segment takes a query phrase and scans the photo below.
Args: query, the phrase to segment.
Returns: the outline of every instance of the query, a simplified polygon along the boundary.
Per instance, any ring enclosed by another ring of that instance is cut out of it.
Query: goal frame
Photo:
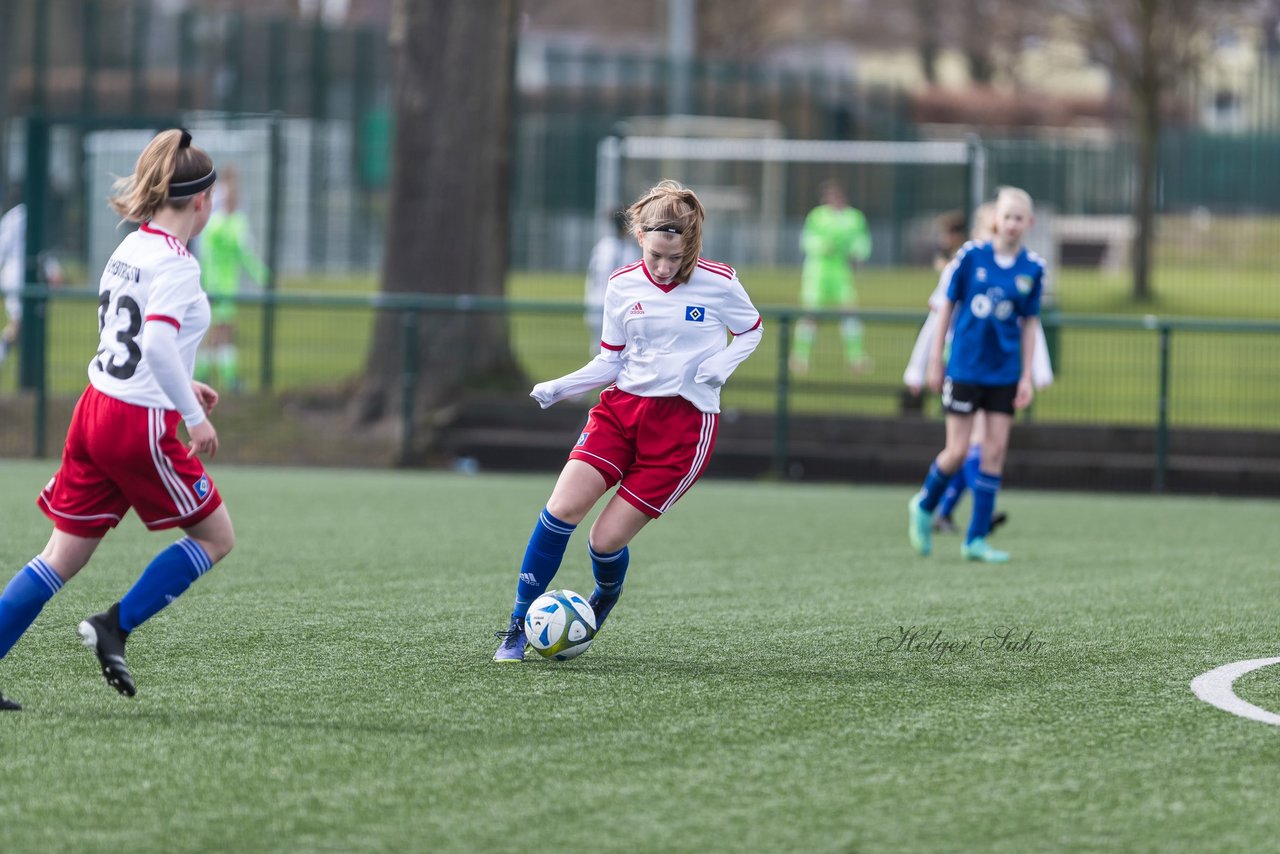
[[[776,225],[783,192],[781,170],[768,167],[794,163],[924,165],[950,165],[967,167],[967,209],[972,210],[985,198],[987,178],[987,154],[978,137],[971,135],[963,141],[804,140],[772,138],[737,138],[704,136],[612,135],[601,140],[597,147],[596,217],[598,236],[608,235],[608,214],[625,206],[628,200],[622,198],[623,162],[628,159],[704,161],[742,161],[760,163],[763,168],[761,192],[763,225]]]

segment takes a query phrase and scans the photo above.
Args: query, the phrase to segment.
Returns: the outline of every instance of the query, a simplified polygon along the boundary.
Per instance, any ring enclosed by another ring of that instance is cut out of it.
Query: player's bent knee
[[[939,468],[948,473],[953,473],[961,467],[967,454],[967,448],[953,449],[948,447],[938,456],[937,461]]]
[[[590,510],[591,504],[582,507],[582,502],[577,502],[570,500],[558,500],[553,496],[546,506],[549,513],[557,519],[569,525],[578,525]]]
[[[235,546],[235,533],[224,504],[210,516],[196,525],[186,529],[186,534],[198,543],[213,563],[217,563],[229,554]]]
[[[225,537],[208,538],[192,536],[192,538],[205,552],[213,564],[218,563],[231,552],[235,544],[234,534],[229,534]]]

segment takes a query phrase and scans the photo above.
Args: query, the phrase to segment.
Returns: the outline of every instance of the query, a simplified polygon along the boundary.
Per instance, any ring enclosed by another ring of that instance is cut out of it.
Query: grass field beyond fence
[[[219,467],[211,470],[236,519],[238,550],[129,640],[138,697],[117,697],[75,637],[76,621],[116,600],[170,535],[148,535],[132,516],[105,541],[94,563],[55,598],[0,668],[0,689],[26,703],[25,712],[0,715],[0,849],[6,851],[323,851],[474,852],[527,849],[617,852],[852,852],[1102,850],[1181,852],[1270,850],[1280,832],[1272,782],[1280,754],[1280,729],[1235,717],[1199,701],[1187,687],[1195,675],[1234,660],[1276,655],[1275,566],[1280,540],[1273,502],[1007,492],[1000,500],[1013,519],[996,537],[1015,559],[1000,569],[961,563],[956,540],[942,540],[933,559],[916,559],[904,541],[906,489],[704,482],[634,541],[626,594],[592,649],[575,662],[496,666],[489,659],[513,594],[517,561],[553,478]],[[31,503],[53,463],[0,462],[3,564],[16,571],[46,542],[48,524]],[[1280,674],[1273,666],[1236,683],[1243,698],[1280,713]],[[590,592],[584,525],[555,585]],[[911,652],[894,645],[912,626],[920,638]]]
[[[899,412],[902,375],[934,276],[929,270],[868,268],[858,278],[862,307],[912,312],[899,322],[868,320],[865,346],[876,362],[872,374],[851,377],[843,368],[836,321],[821,323],[811,373],[792,386],[788,402],[792,411],[886,417]],[[1273,429],[1280,418],[1280,336],[1270,332],[1179,331],[1170,338],[1169,419],[1171,426]],[[1054,350],[1058,380],[1036,403],[1033,417],[1046,422],[1155,426],[1158,410],[1160,342],[1154,330],[1139,328],[1088,328],[1070,324],[1063,329]],[[1061,308],[1077,318],[1103,313],[1262,320],[1280,318],[1280,301],[1270,272],[1237,272],[1224,279],[1209,274],[1189,285],[1183,276],[1162,285],[1155,303],[1133,303],[1121,276],[1073,269],[1058,285]],[[375,312],[366,307],[316,304],[283,306],[276,313],[272,387],[285,390],[343,384],[361,375],[369,350]],[[573,308],[562,313],[511,313],[512,344],[527,375],[536,381],[572,371],[589,358],[588,338],[580,312]],[[71,397],[84,387],[86,363],[95,346],[95,305],[88,299],[55,299],[49,309],[50,387],[53,394]],[[725,408],[769,412],[777,405],[776,383],[782,363],[777,323],[768,326],[762,348],[740,368],[724,393]],[[508,297],[523,302],[553,301],[564,305],[581,299],[582,281],[573,275],[521,273],[510,278]],[[798,278],[795,269],[743,270],[742,279],[763,311],[794,310]],[[257,389],[262,365],[261,307],[250,304],[239,312],[241,371],[247,390]],[[285,283],[285,293],[364,294],[375,290],[373,278],[295,279]],[[9,360],[0,371],[0,390],[16,386],[16,360]]]

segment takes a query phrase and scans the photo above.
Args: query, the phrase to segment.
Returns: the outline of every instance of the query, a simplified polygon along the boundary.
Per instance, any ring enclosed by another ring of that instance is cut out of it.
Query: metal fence
[[[527,376],[540,379],[568,373],[589,359],[590,348],[581,303],[406,295],[268,293],[241,298],[238,323],[243,385],[227,392],[220,428],[231,459],[262,463],[299,461],[316,464],[385,463],[393,459],[414,425],[410,409],[417,365],[406,362],[399,433],[357,440],[342,414],[342,400],[362,374],[377,312],[400,314],[490,312],[505,315],[514,349]],[[1063,315],[1045,317],[1058,377],[1023,417],[1039,424],[1132,426],[1154,431],[1155,443],[1149,476],[1160,485],[1171,435],[1181,429],[1210,428],[1226,431],[1275,431],[1280,412],[1280,323]],[[809,415],[851,419],[938,415],[936,401],[926,401],[921,409],[905,394],[900,378],[922,317],[920,312],[862,310],[867,350],[875,356],[876,368],[864,376],[844,371],[837,327],[844,314],[818,311],[819,332],[810,372],[798,377],[789,369],[789,343],[799,309],[764,307],[767,334],[758,352],[740,367],[722,396],[727,415],[748,413],[769,418],[775,459],[780,466],[799,437],[791,423]],[[28,333],[40,337],[41,360],[32,389],[18,392],[15,359],[0,368],[0,456],[44,456],[57,451],[75,399],[87,382],[87,364],[96,347],[96,291],[85,289],[28,290],[34,311]],[[404,323],[405,336],[416,335],[416,324]],[[415,341],[405,340],[403,352],[416,351]],[[307,402],[327,401],[309,411]]]

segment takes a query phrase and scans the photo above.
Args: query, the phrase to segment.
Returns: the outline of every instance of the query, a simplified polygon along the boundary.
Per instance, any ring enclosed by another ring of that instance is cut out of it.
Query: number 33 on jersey
[[[200,284],[200,266],[180,240],[145,222],[140,228],[123,240],[104,269],[99,289],[99,348],[88,369],[91,385],[106,394],[129,403],[150,408],[174,408],[143,359],[141,340],[146,322],[166,322],[177,328],[177,348],[189,376],[193,372],[197,348],[210,323],[210,306]]]

